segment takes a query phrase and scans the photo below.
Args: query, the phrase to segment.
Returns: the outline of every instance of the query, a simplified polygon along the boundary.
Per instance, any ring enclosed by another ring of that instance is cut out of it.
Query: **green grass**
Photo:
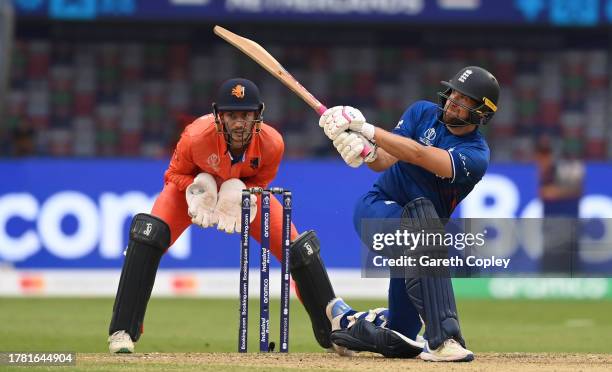
[[[584,301],[462,300],[459,304],[463,332],[471,350],[478,352],[565,352],[612,353],[612,301]],[[0,351],[72,351],[84,353],[107,352],[107,330],[112,308],[112,299],[40,298],[0,298]],[[216,299],[154,299],[150,301],[145,324],[145,333],[137,344],[137,352],[235,352],[237,347],[238,300]],[[322,352],[313,337],[309,320],[299,302],[291,302],[290,341],[291,352]],[[249,351],[257,351],[258,303],[250,303]],[[278,342],[278,300],[271,303],[271,340]],[[349,301],[354,308],[363,309],[381,306],[383,301]]]

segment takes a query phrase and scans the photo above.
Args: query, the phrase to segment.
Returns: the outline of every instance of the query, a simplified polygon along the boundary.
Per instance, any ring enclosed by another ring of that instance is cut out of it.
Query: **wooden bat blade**
[[[241,51],[252,59],[274,76],[294,92],[301,98],[320,115],[328,109],[318,100],[291,75],[278,61],[259,44],[247,38],[238,35],[218,25],[214,27],[214,33]]]
[[[320,102],[289,73],[278,61],[259,44],[247,38],[238,35],[220,26],[216,25],[214,28],[214,33],[244,53],[283,83],[295,93],[321,116],[328,108]],[[360,156],[364,158],[371,152],[372,148],[366,144]]]

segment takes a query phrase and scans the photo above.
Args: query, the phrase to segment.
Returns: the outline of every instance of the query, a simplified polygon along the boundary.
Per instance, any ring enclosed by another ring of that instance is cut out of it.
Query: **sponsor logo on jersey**
[[[459,156],[462,163],[464,172],[467,177],[471,176],[467,166],[466,161],[466,157],[464,154],[460,153],[459,152]]]
[[[250,160],[250,167],[253,169],[257,169],[259,165],[259,158],[254,158]]]

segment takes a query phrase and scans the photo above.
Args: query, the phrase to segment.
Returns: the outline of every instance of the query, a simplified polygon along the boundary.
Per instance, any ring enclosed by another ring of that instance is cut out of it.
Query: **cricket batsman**
[[[462,69],[450,80],[441,82],[445,89],[439,93],[439,104],[426,101],[417,101],[406,110],[393,131],[389,132],[368,123],[359,110],[349,106],[338,106],[328,109],[321,117],[319,123],[347,164],[355,168],[365,162],[370,169],[382,173],[371,189],[358,200],[354,213],[354,225],[361,238],[361,219],[401,219],[403,227],[415,232],[443,231],[442,219],[450,217],[457,204],[465,198],[485,174],[489,161],[489,148],[478,127],[488,123],[496,112],[500,89],[497,79],[482,67],[470,66]],[[433,276],[415,277],[414,271],[401,271],[402,277],[391,277],[388,292],[388,309],[377,309],[368,313],[357,313],[339,298],[331,302],[327,309],[334,331],[331,337],[333,343],[355,351],[371,351],[394,357],[389,348],[404,347],[403,355],[416,356],[428,361],[472,361],[475,355],[467,348],[461,333],[451,280],[449,276]],[[444,257],[448,255],[447,247],[420,247],[416,249],[431,249],[430,256],[440,255]],[[415,342],[423,324],[425,328],[424,343]],[[365,146],[372,149],[365,159],[359,157]]]
[[[205,228],[214,226],[227,233],[241,232],[241,194],[243,189],[251,187],[266,188],[275,177],[283,156],[284,144],[281,135],[263,121],[264,106],[257,86],[248,79],[236,78],[225,81],[220,87],[211,113],[197,119],[183,131],[164,177],[164,186],[149,214],[143,213],[134,216],[130,228],[128,245],[113,309],[109,330],[109,349],[111,353],[131,353],[143,330],[143,321],[161,257],[191,223]],[[331,326],[326,314],[326,306],[335,296],[320,255],[319,241],[314,231],[310,230],[299,235],[293,224],[291,228],[290,269],[300,298],[310,316],[317,341],[325,349],[332,347],[330,339]],[[280,260],[281,254],[282,206],[276,198],[271,198],[270,242],[272,254]],[[260,242],[260,218],[255,218],[260,205],[260,201],[253,195],[250,236]]]

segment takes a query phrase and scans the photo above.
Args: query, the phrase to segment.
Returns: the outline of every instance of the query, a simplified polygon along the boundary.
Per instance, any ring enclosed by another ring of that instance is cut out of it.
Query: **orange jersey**
[[[196,175],[203,172],[211,174],[215,179],[218,187],[229,178],[239,178],[249,187],[267,187],[276,175],[284,152],[284,144],[281,136],[275,129],[263,123],[259,132],[253,135],[242,160],[232,165],[223,134],[217,133],[213,115],[209,114],[198,119],[184,129],[164,177],[165,183],[163,189],[155,201],[151,213],[168,224],[171,236],[170,247],[191,223],[185,193],[186,188],[192,183]],[[271,197],[270,230],[270,251],[280,261],[282,254],[282,206],[276,197]],[[250,235],[261,243],[261,197],[257,197],[257,214],[250,226]],[[292,222],[290,236],[292,241],[299,235]],[[236,249],[239,240],[237,235],[236,240]]]
[[[170,227],[172,244],[191,223],[185,196],[185,190],[193,181],[196,175],[203,172],[211,174],[215,179],[218,187],[229,178],[239,178],[249,187],[267,187],[276,176],[284,151],[284,144],[281,136],[274,128],[262,123],[260,131],[253,135],[242,160],[232,165],[223,134],[216,132],[213,115],[209,114],[198,119],[184,129],[164,177],[165,183],[164,188],[156,200],[151,213],[165,221]],[[282,207],[276,198],[271,199],[271,247],[273,255],[280,257],[282,222]],[[251,224],[251,235],[259,241],[261,228],[259,212],[261,201],[258,197],[258,214]],[[297,231],[292,223],[291,240],[297,238]]]
[[[218,185],[231,178],[239,178],[249,187],[267,187],[276,175],[284,152],[284,145],[281,135],[273,128],[265,123],[261,123],[261,129],[258,133],[254,133],[242,160],[232,165],[225,140],[223,134],[216,131],[213,114],[208,114],[197,119],[184,130],[174,152],[168,169],[165,174],[164,180],[175,184],[180,191],[184,191],[193,181],[196,175],[202,172],[211,174],[215,179]]]

